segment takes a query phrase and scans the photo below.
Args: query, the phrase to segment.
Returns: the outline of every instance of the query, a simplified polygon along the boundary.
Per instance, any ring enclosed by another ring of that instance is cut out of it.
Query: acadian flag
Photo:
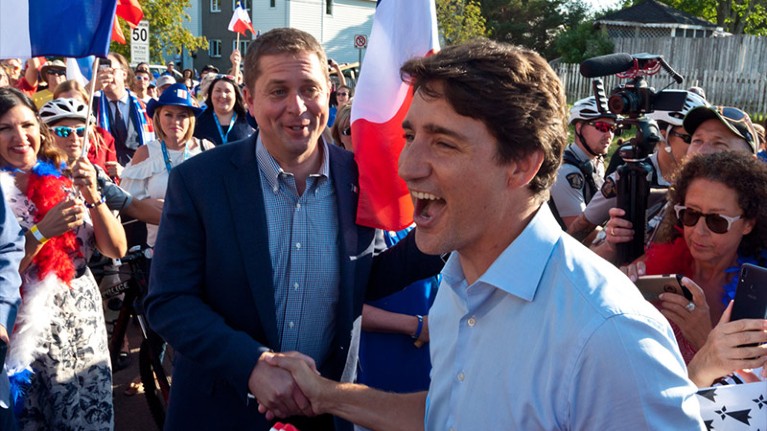
[[[91,55],[106,56],[108,52],[112,26],[115,15],[117,0],[0,0],[0,58],[20,57],[25,58],[43,56],[84,57]]]
[[[401,125],[412,100],[411,87],[402,82],[399,71],[402,64],[410,58],[429,55],[439,49],[435,0],[410,0],[406,1],[378,0],[367,51],[355,92],[351,115],[353,143],[355,155],[359,168],[360,193],[357,216],[357,224],[389,230],[400,230],[412,224],[413,218],[413,207],[411,198],[404,182],[398,175],[398,159],[405,142]]]
[[[232,17],[229,24],[228,29],[230,31],[239,33],[243,35],[243,36],[247,36],[246,30],[249,30],[252,34],[256,34],[256,32],[252,25],[250,18],[247,12],[243,8],[241,2],[238,1]]]
[[[133,28],[139,24],[144,15],[138,0],[117,0],[116,16],[122,18]],[[115,19],[113,24],[112,33],[112,40],[125,45],[127,42],[117,19]]]

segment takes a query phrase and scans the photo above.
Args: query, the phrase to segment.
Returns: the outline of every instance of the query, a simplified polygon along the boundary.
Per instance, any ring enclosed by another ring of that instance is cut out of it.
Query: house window
[[[210,0],[210,12],[221,12],[221,8],[220,1],[222,0]]]
[[[333,11],[333,0],[326,0],[326,14],[331,15],[332,15]]]
[[[276,8],[276,0],[270,0],[270,7],[274,8],[275,6]]]
[[[221,56],[221,40],[215,40],[211,39],[213,40],[209,40],[209,46],[208,55],[213,58],[220,58]]]
[[[237,3],[241,3],[244,10],[250,11],[251,9],[252,4],[252,0],[233,0],[232,3],[232,7],[233,11],[236,7]]]
[[[250,40],[246,40],[240,39],[240,43],[238,48],[236,39],[232,41],[232,45],[233,49],[239,48],[241,55],[244,56],[246,52],[250,42]]]

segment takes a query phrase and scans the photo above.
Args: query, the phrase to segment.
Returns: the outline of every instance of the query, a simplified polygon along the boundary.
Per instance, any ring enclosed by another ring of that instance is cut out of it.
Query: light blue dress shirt
[[[278,351],[299,351],[312,357],[321,367],[336,333],[335,327],[340,281],[339,223],[335,191],[330,174],[327,143],[322,142],[323,161],[319,172],[308,176],[304,193],[299,196],[293,174],[284,171],[266,149],[259,136],[257,140],[256,151],[266,212],[269,248],[272,266],[277,328],[280,341]]]
[[[694,386],[686,377],[686,370],[672,332],[665,318],[641,296],[635,286],[617,269],[591,252],[560,229],[547,205],[543,205],[519,237],[508,247],[476,282],[468,286],[460,265],[458,253],[453,253],[443,271],[443,280],[430,313],[432,376],[425,421],[428,430],[703,430]]]

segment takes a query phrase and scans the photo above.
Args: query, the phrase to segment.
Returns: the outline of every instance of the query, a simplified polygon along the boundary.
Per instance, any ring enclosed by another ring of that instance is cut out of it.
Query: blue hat
[[[160,107],[165,106],[179,106],[188,108],[193,111],[195,116],[200,114],[203,110],[197,106],[188,89],[184,83],[177,83],[169,87],[164,91],[163,91],[158,100],[152,99],[147,104],[147,112],[150,117],[153,117],[155,110]]]

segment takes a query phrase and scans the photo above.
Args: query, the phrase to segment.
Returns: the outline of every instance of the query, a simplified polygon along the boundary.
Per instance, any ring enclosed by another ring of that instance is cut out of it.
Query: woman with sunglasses
[[[334,143],[339,146],[353,152],[354,150],[352,146],[351,123],[350,124],[351,116],[351,104],[348,104],[341,107],[338,111],[336,119],[331,129],[331,133]]]
[[[201,111],[192,98],[190,91],[183,83],[176,83],[167,88],[157,100],[152,100],[147,106],[147,112],[152,118],[157,139],[137,149],[132,160],[124,169],[121,185],[136,199],[149,199],[159,205],[163,202],[171,169],[205,150],[215,148],[211,142],[192,137],[192,132],[195,127],[195,118]],[[146,244],[154,247],[159,225],[147,223],[147,235]]]
[[[722,152],[695,156],[685,164],[670,192],[668,222],[658,229],[670,230],[671,242],[654,244],[648,250],[644,264],[647,274],[683,274],[683,283],[692,294],[692,301],[674,293],[663,293],[658,307],[673,325],[683,357],[689,364],[690,378],[700,386],[709,386],[717,379],[737,370],[759,368],[767,362],[767,350],[759,347],[742,347],[746,344],[767,342],[767,321],[757,320],[729,321],[741,264],[748,262],[762,266],[767,264],[767,167],[751,155],[733,152]]]
[[[113,422],[111,371],[104,319],[98,287],[86,264],[95,248],[107,257],[120,258],[127,249],[123,228],[106,206],[96,184],[94,167],[80,155],[85,123],[85,113],[50,120],[58,135],[54,137],[44,125],[32,101],[16,89],[0,87],[0,165],[3,171],[1,183],[7,199],[25,233],[25,256],[19,268],[23,279],[21,304],[5,364],[10,373],[13,390],[21,396],[19,422],[21,429],[37,430],[42,429],[111,429]],[[66,156],[59,148],[66,148]]]
[[[217,146],[247,138],[255,131],[248,123],[242,94],[233,77],[228,75],[216,75],[205,90],[206,100],[205,98],[206,110],[198,117],[194,131],[194,136],[201,139],[206,139],[212,142]]]

